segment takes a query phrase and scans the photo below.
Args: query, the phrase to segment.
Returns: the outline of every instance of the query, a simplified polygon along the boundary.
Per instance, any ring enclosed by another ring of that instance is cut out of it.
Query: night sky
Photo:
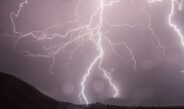
[[[146,0],[119,0],[119,3],[114,3],[110,6],[105,6],[103,13],[102,27],[99,29],[102,34],[102,46],[104,53],[101,65],[102,68],[109,72],[113,82],[119,90],[119,95],[112,99],[114,91],[107,80],[104,77],[98,66],[99,62],[93,66],[91,73],[86,82],[85,93],[90,103],[101,101],[115,104],[140,105],[175,105],[184,104],[184,45],[182,45],[181,39],[173,27],[169,23],[169,15],[171,11],[172,0],[164,0],[151,3]],[[25,81],[33,86],[43,93],[57,100],[80,104],[79,96],[81,89],[81,82],[84,75],[87,71],[91,63],[97,56],[99,52],[96,46],[98,36],[89,34],[90,29],[98,26],[99,20],[99,14],[96,14],[88,28],[78,28],[88,25],[93,14],[99,7],[99,0],[28,0],[28,3],[20,5],[25,0],[0,0],[0,71],[13,75]],[[176,25],[180,31],[184,36],[184,0],[174,0],[174,14],[172,17],[172,23]],[[103,0],[105,5],[117,0]],[[98,31],[94,30],[90,33],[94,34]],[[183,8],[179,11],[179,7]]]

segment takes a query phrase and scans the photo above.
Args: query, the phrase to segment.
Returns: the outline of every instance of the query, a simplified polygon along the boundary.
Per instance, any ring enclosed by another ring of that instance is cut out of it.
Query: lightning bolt
[[[98,66],[101,72],[103,72],[104,76],[109,82],[111,86],[114,90],[115,92],[113,96],[114,97],[118,96],[119,95],[119,91],[117,87],[112,81],[110,74],[106,70],[101,67],[102,59],[103,61],[104,51],[102,45],[102,35],[101,31],[103,24],[103,15],[105,7],[106,6],[112,6],[114,2],[115,3],[119,2],[119,0],[111,1],[110,4],[106,4],[105,5],[104,0],[99,0],[100,4],[99,9],[97,11],[99,11],[99,21],[96,28],[97,30],[96,34],[98,38],[97,37],[97,42],[96,46],[99,52],[99,54],[93,61],[90,65],[88,69],[86,74],[83,77],[81,84],[82,89],[80,95],[78,96],[82,96],[82,97],[87,105],[88,103],[89,105],[89,102],[85,94],[85,84],[87,80],[87,79],[91,73],[94,66],[96,64],[99,62]],[[93,20],[93,18],[96,14],[96,12],[92,15],[91,19],[91,23]]]
[[[184,38],[182,33],[180,29],[177,25],[172,22],[172,17],[174,16],[176,7],[175,6],[175,2],[178,6],[178,9],[181,11],[183,7],[184,0],[183,0],[180,2],[179,2],[176,0],[171,0],[171,10],[168,18],[168,22],[171,28],[172,26],[173,29],[179,37],[180,38],[180,42],[183,47],[184,47]],[[183,71],[179,71],[182,73],[184,73],[184,70],[181,70]]]
[[[86,87],[88,79],[93,72],[93,69],[97,66],[97,67],[103,75],[103,76],[107,81],[111,87],[113,91],[113,97],[118,97],[120,93],[119,89],[114,82],[113,78],[111,75],[112,72],[107,71],[106,69],[102,67],[102,63],[104,59],[105,53],[103,46],[103,41],[106,41],[110,46],[113,52],[117,57],[121,57],[115,49],[114,46],[123,46],[129,53],[133,63],[133,68],[135,72],[138,68],[136,58],[134,54],[134,51],[130,48],[126,42],[113,42],[105,36],[105,33],[103,29],[104,24],[107,24],[109,27],[114,28],[118,27],[123,28],[141,28],[150,31],[153,37],[156,41],[159,47],[165,52],[165,47],[161,43],[158,35],[154,31],[152,27],[150,15],[144,11],[143,12],[148,19],[148,25],[137,23],[139,24],[121,24],[123,25],[112,24],[108,21],[104,19],[104,14],[106,7],[111,7],[120,2],[120,0],[98,0],[98,6],[88,19],[83,18],[78,12],[80,5],[84,0],[79,0],[76,5],[75,10],[75,19],[71,21],[67,22],[63,24],[58,24],[47,27],[44,31],[31,31],[25,34],[16,30],[16,25],[14,20],[18,18],[22,11],[24,7],[29,4],[29,0],[24,0],[20,2],[18,10],[10,13],[10,19],[11,21],[13,34],[9,34],[5,33],[0,35],[1,36],[8,36],[17,38],[14,45],[16,48],[16,44],[22,39],[28,36],[31,36],[36,39],[36,41],[46,42],[55,38],[58,37],[62,40],[67,40],[66,42],[64,41],[53,46],[49,46],[42,45],[43,50],[46,52],[45,54],[41,53],[33,53],[26,50],[22,50],[21,52],[24,56],[28,56],[36,58],[40,57],[45,58],[51,58],[52,62],[49,68],[50,72],[54,74],[53,67],[55,63],[56,57],[59,53],[70,52],[70,60],[72,60],[73,56],[78,49],[83,46],[82,41],[86,42],[91,40],[95,46],[98,54],[94,58],[92,61],[91,59],[89,65],[87,68],[85,73],[82,77],[80,84],[81,90],[79,94],[79,98],[81,103],[89,104],[90,102],[86,94]],[[180,29],[177,25],[172,22],[172,19],[175,13],[177,4],[179,10],[182,10],[184,0],[179,1],[177,0],[170,0],[171,4],[171,9],[168,16],[168,24],[176,33],[179,37],[182,45],[184,48],[184,38],[182,33]],[[57,28],[62,29],[71,24],[76,24],[77,26],[72,27],[68,30],[62,34],[56,33],[52,33],[48,32]],[[145,0],[149,3],[163,2],[165,0]],[[68,46],[75,45],[71,50],[68,50]],[[83,24],[82,21],[88,21],[88,24]]]
[[[180,10],[182,10],[184,0],[181,0],[181,2],[178,2],[178,0],[170,0],[171,4],[171,9],[169,13],[168,19],[168,23],[171,28],[173,28],[173,29],[179,37],[181,42],[182,46],[184,46],[184,38],[182,33],[180,29],[177,25],[172,22],[172,19],[175,14],[176,9],[175,11],[176,7],[175,5],[177,4],[178,6],[178,10],[182,11]],[[164,0],[148,0],[149,3],[161,2]]]
[[[78,8],[82,0],[81,0],[77,3],[75,15],[77,16],[75,20],[70,22],[68,22],[62,25],[59,25],[59,24],[51,26],[47,28],[43,31],[32,31],[28,33],[24,34],[20,32],[16,31],[16,25],[14,21],[14,19],[18,18],[23,8],[26,4],[29,4],[28,0],[23,0],[20,4],[18,9],[17,12],[12,12],[10,13],[10,17],[12,25],[12,29],[15,35],[15,36],[18,36],[15,45],[15,47],[18,42],[18,41],[30,35],[31,35],[37,40],[43,41],[53,39],[57,36],[62,38],[66,38],[70,36],[74,33],[76,32],[85,31],[84,33],[80,34],[76,37],[75,38],[71,38],[68,42],[59,44],[48,48],[44,46],[43,45],[43,50],[48,51],[48,54],[35,54],[25,50],[20,51],[22,52],[24,56],[28,56],[36,58],[41,57],[47,58],[52,57],[52,63],[49,68],[52,73],[52,68],[54,65],[56,59],[56,55],[65,51],[65,50],[69,45],[80,42],[79,41],[79,40],[85,37],[89,37],[89,40],[93,41],[99,53],[99,55],[95,57],[95,58],[90,64],[86,74],[84,75],[81,84],[82,89],[81,87],[80,99],[83,99],[87,105],[89,103],[87,98],[85,94],[85,85],[88,77],[92,72],[92,70],[95,64],[98,64],[98,67],[103,74],[107,81],[109,81],[110,86],[113,88],[114,92],[113,98],[119,95],[119,91],[117,87],[112,81],[111,74],[107,71],[101,66],[103,59],[104,55],[104,51],[102,47],[102,38],[103,34],[101,30],[103,26],[103,14],[105,6],[111,6],[115,3],[119,2],[119,0],[114,0],[107,4],[104,3],[104,0],[99,0],[99,6],[97,10],[91,15],[89,23],[86,25],[71,29],[64,34],[63,35],[57,34],[53,34],[49,37],[48,31],[55,28],[62,27],[63,27],[69,24],[79,22],[79,19],[83,18],[78,14]],[[96,16],[99,16],[98,20],[99,20],[95,27],[92,27],[94,21]],[[79,43],[79,45],[75,47],[72,51],[73,53],[80,45]],[[4,34],[0,35],[2,36],[4,35],[9,36],[14,36],[14,35]],[[38,33],[42,35],[38,36],[37,35]],[[129,50],[128,46],[126,46]]]
[[[168,22],[169,24],[177,34],[179,37],[182,45],[184,48],[184,39],[183,35],[181,31],[178,27],[177,25],[172,22],[172,17],[173,17],[175,13],[174,13],[176,8],[175,5],[175,3],[177,3],[179,7],[178,8],[180,11],[182,9],[182,5],[184,0],[181,1],[183,2],[179,2],[176,0],[171,0],[171,10],[168,18]]]
[[[171,8],[168,16],[168,24],[173,30],[173,32],[174,30],[180,39],[180,42],[183,47],[184,47],[184,37],[179,27],[174,23],[173,23],[172,19],[175,14],[176,10],[176,5],[179,7],[177,7],[179,11],[181,11],[183,7],[184,0],[180,0],[180,2],[177,0],[170,0],[171,4]],[[164,0],[148,0],[149,3],[161,2]],[[183,70],[180,72],[184,73],[184,70]]]
[[[11,22],[13,27],[13,31],[16,35],[17,34],[21,36],[25,36],[20,32],[17,32],[16,30],[16,26],[14,22],[14,17],[17,18],[19,17],[20,13],[23,8],[25,4],[28,4],[28,0],[24,0],[26,1],[21,2],[19,6],[19,10],[18,8],[17,13],[11,12],[10,14]]]

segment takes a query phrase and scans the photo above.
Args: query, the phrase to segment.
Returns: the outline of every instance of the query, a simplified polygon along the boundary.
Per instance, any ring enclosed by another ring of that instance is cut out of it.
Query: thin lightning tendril
[[[121,1],[119,0],[112,0],[107,3],[103,0],[98,0],[99,4],[98,8],[94,11],[90,17],[90,19],[86,19],[82,17],[78,14],[79,6],[83,0],[79,0],[76,5],[75,10],[75,20],[67,22],[66,23],[62,25],[58,24],[51,26],[42,31],[32,31],[25,34],[16,30],[16,25],[14,20],[18,18],[25,5],[29,4],[28,0],[23,0],[19,5],[19,9],[15,12],[11,12],[10,14],[10,18],[12,26],[13,35],[5,33],[6,34],[1,34],[0,36],[5,36],[16,37],[17,39],[14,46],[18,43],[18,41],[22,39],[31,35],[33,37],[38,41],[45,41],[55,39],[53,38],[58,37],[62,39],[68,39],[68,41],[67,42],[63,42],[50,47],[45,47],[47,46],[42,45],[43,49],[47,52],[46,54],[38,53],[39,54],[33,53],[29,52],[31,51],[22,50],[21,52],[24,56],[28,56],[36,58],[40,57],[47,58],[52,58],[52,62],[49,68],[50,72],[53,72],[52,69],[55,63],[56,57],[59,53],[65,53],[67,48],[67,47],[73,44],[74,44],[78,45],[71,50],[67,51],[68,52],[70,52],[71,56],[71,60],[76,51],[82,46],[81,41],[82,40],[87,38],[87,41],[92,41],[94,44],[98,53],[98,54],[90,63],[85,74],[83,76],[80,84],[81,86],[81,91],[79,94],[80,102],[82,103],[88,104],[90,103],[87,96],[85,91],[86,87],[86,83],[94,68],[96,64],[98,68],[103,75],[103,76],[108,82],[114,92],[112,97],[116,97],[119,96],[119,92],[120,92],[118,88],[115,84],[112,78],[111,73],[101,66],[105,55],[105,53],[104,49],[102,45],[103,41],[106,41],[110,46],[113,52],[116,56],[121,57],[115,49],[114,47],[117,46],[124,46],[129,53],[134,64],[133,68],[135,72],[137,68],[137,63],[136,58],[134,54],[134,51],[129,47],[127,43],[122,41],[117,43],[112,41],[106,37],[102,29],[105,22],[109,27],[114,28],[118,27],[123,28],[141,28],[149,30],[156,41],[159,47],[165,52],[165,48],[161,43],[158,36],[154,31],[152,27],[150,15],[144,11],[143,12],[146,16],[148,19],[148,25],[142,24],[124,24],[120,25],[112,24],[104,19],[103,15],[106,8],[107,7],[114,6],[112,5],[117,4]],[[182,33],[178,26],[172,22],[172,19],[175,13],[176,5],[178,5],[178,9],[182,11],[184,0],[179,1],[177,0],[170,0],[171,4],[171,9],[168,18],[168,23],[171,28],[176,32],[179,37],[181,41],[182,46],[184,47],[184,38]],[[54,33],[54,34],[49,33],[50,30],[58,28],[63,28],[68,25],[72,24],[77,22],[78,26],[71,29],[70,29],[63,34]],[[149,3],[161,2],[165,0],[145,0]],[[82,20],[89,20],[88,24],[81,25]],[[97,23],[93,24],[97,19],[95,18],[99,18],[98,19]],[[78,33],[78,35],[72,35],[76,33]]]
[[[182,4],[183,2],[184,0],[182,0],[182,2],[180,3],[176,1],[178,0],[171,0],[171,9],[168,20],[169,24],[177,34],[179,37],[182,45],[184,48],[184,38],[182,32],[181,34],[181,30],[177,27],[177,25],[172,22],[172,17],[174,16],[175,8],[175,3],[179,4],[179,5],[178,9],[181,10],[182,8]]]

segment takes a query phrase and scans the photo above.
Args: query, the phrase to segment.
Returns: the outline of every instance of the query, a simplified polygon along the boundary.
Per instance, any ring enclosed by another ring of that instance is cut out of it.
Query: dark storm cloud
[[[129,52],[124,46],[117,46],[115,49],[121,58],[117,57],[110,48],[108,43],[104,41],[103,45],[105,53],[104,61],[102,66],[110,72],[113,68],[112,76],[120,91],[119,100],[125,101],[127,104],[148,105],[155,105],[159,102],[161,105],[184,104],[184,74],[180,71],[184,69],[183,56],[184,56],[183,49],[180,42],[180,39],[172,28],[168,24],[168,15],[171,7],[169,1],[170,0],[149,5],[145,0],[122,0],[120,3],[106,9],[104,13],[104,19],[108,21],[112,24],[134,24],[139,23],[144,24],[148,24],[148,17],[143,12],[150,13],[152,27],[156,34],[157,34],[161,44],[166,48],[165,54],[163,54],[157,42],[151,32],[147,29],[141,27],[137,28],[123,27],[110,27],[106,24],[104,24],[103,31],[105,36],[113,42],[125,41],[132,50],[136,60],[138,69],[134,72],[132,58]],[[53,40],[38,41],[30,35],[18,41],[14,47],[17,37],[10,37],[6,35],[0,37],[0,70],[16,76],[31,84],[37,88],[42,92],[58,100],[79,103],[78,95],[80,90],[80,83],[82,76],[85,72],[89,64],[89,60],[92,60],[97,54],[94,44],[90,41],[83,44],[83,47],[79,47],[73,56],[69,50],[78,45],[74,44],[68,47],[68,51],[59,53],[55,57],[55,62],[50,72],[49,67],[52,63],[52,58],[48,57],[44,58],[26,57],[22,51],[29,51],[34,54],[47,54],[47,50],[44,50],[43,45],[48,48],[57,44],[66,42],[80,33],[76,33],[66,38],[55,37]],[[17,32],[27,33],[33,30],[36,31],[43,31],[48,27],[57,24],[63,24],[74,19],[75,7],[78,0],[29,0],[29,4],[25,5],[18,18],[14,20],[16,25]],[[112,90],[98,69],[94,69],[94,72],[89,79],[86,92],[91,101],[95,102],[107,98],[112,97]],[[10,16],[11,11],[16,13],[21,1],[17,0],[10,1],[0,0],[0,34],[6,33],[13,34]],[[62,28],[55,28],[49,31],[50,35],[52,33],[63,34],[70,29],[86,23],[94,9],[98,6],[97,1],[87,0],[82,2],[78,11],[83,22],[80,24],[72,24]],[[177,11],[173,19],[176,24],[180,27],[181,31],[184,31],[183,25],[184,11]],[[36,36],[42,37],[44,33],[38,32]],[[115,103],[112,100],[111,103]]]

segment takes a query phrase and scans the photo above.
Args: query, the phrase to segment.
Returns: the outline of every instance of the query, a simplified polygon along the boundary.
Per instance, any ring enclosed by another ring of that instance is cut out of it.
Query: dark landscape
[[[184,109],[184,106],[180,106],[174,107],[175,106],[169,107],[144,107],[140,106],[136,107],[132,106],[133,107],[127,106],[119,106],[109,105],[98,103],[96,103],[88,105],[76,105],[71,103],[61,102],[55,100],[43,94],[36,89],[30,85],[15,77],[4,73],[0,73],[0,109]]]

